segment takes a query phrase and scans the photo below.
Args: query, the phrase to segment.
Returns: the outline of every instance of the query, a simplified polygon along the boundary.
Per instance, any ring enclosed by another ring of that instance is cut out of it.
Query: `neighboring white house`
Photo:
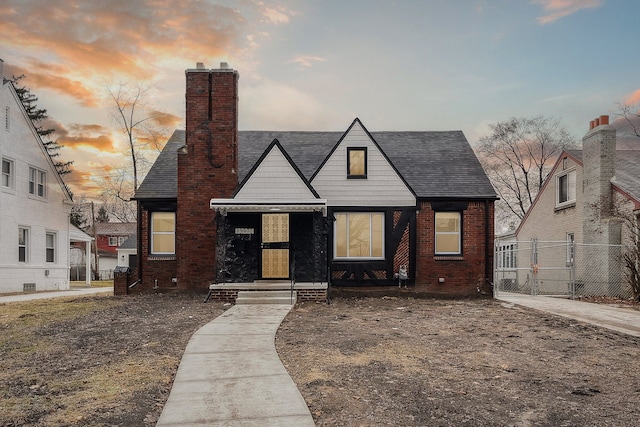
[[[133,270],[137,268],[137,235],[133,234],[125,241],[118,247],[117,251],[118,257],[117,266],[122,267],[127,267]]]
[[[496,245],[496,283],[500,290],[538,294],[603,295],[629,297],[631,292],[626,276],[626,268],[622,258],[623,251],[637,243],[630,240],[638,234],[627,227],[637,228],[640,221],[640,150],[619,150],[616,146],[616,129],[609,124],[609,116],[602,116],[590,123],[590,129],[584,137],[582,150],[568,150],[562,152],[533,203],[515,233],[498,238]],[[620,219],[620,211],[632,220],[626,223]]]
[[[0,85],[0,155],[2,163],[2,173],[0,185],[0,255],[0,293],[69,289],[69,263],[71,195],[65,186],[30,119],[25,111],[12,83],[2,78]],[[0,59],[0,75],[2,75],[2,63]]]

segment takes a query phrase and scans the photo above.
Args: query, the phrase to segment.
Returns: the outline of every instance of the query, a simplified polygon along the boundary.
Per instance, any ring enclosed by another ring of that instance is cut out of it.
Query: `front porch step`
[[[292,295],[291,290],[273,290],[271,291],[239,291],[236,301],[236,304],[282,304],[291,305],[296,303],[297,294],[294,290]]]

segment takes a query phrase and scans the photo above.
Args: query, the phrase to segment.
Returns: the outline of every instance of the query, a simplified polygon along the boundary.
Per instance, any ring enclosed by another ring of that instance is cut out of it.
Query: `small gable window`
[[[575,203],[576,197],[576,174],[575,170],[565,172],[556,176],[556,207],[563,207]]]
[[[352,179],[365,179],[367,176],[367,151],[366,147],[348,147],[347,150],[347,178]]]

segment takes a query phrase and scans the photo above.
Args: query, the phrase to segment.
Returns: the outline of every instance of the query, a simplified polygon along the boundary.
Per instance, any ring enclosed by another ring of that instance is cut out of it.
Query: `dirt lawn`
[[[387,298],[334,300],[331,305],[307,303],[297,306],[284,321],[278,333],[276,343],[281,358],[298,386],[319,426],[640,426],[640,339],[582,323],[491,300],[458,301]]]
[[[280,356],[303,394],[319,426],[414,426],[485,425],[614,426],[637,425],[640,414],[640,339],[565,319],[487,300],[453,301],[386,298],[338,299],[329,304],[300,303],[284,321],[275,340]],[[155,294],[122,298],[103,296],[0,304],[0,426],[154,426],[170,391],[171,383],[186,344],[193,333],[228,308],[221,303],[203,303],[204,295]]]

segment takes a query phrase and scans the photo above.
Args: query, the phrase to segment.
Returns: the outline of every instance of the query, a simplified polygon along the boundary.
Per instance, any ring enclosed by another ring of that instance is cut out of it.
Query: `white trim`
[[[210,209],[214,210],[220,214],[225,215],[229,212],[258,212],[271,213],[280,212],[284,213],[289,212],[322,212],[325,217],[327,214],[327,199],[293,200],[275,200],[267,202],[260,200],[250,200],[222,199],[211,198],[210,203]]]
[[[558,208],[569,206],[576,203],[576,185],[577,173],[575,167],[573,167],[556,174],[554,178],[555,178],[555,207]],[[560,192],[560,178],[565,176],[567,177],[567,200],[563,202],[559,202]]]

